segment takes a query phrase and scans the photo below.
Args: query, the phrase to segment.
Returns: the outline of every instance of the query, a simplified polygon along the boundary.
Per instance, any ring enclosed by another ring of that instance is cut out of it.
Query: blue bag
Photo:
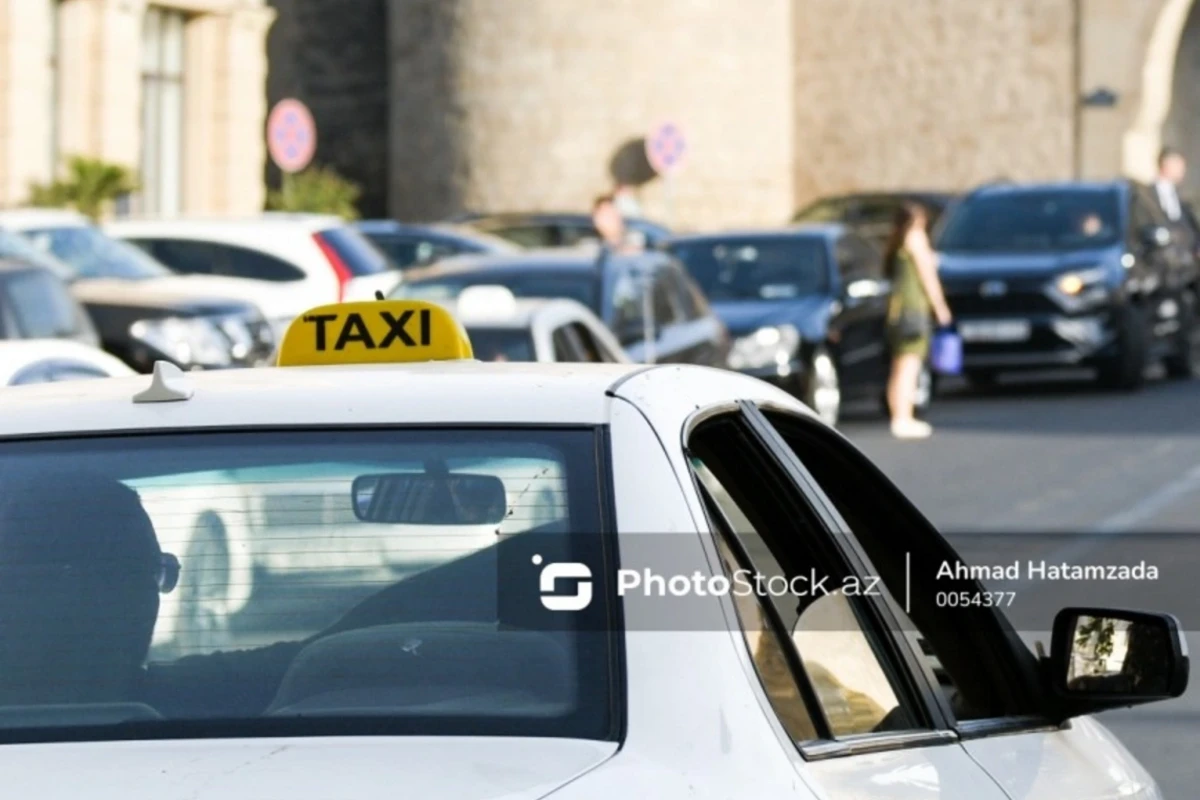
[[[932,337],[930,352],[930,360],[933,370],[944,375],[958,375],[962,373],[963,350],[963,341],[954,327],[939,328]]]

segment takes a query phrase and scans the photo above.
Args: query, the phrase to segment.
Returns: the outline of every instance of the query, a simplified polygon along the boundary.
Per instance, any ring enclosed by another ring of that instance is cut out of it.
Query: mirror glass
[[[1174,632],[1165,619],[1153,617],[1122,618],[1116,615],[1099,617],[1079,614],[1068,628],[1070,632],[1070,646],[1065,686],[1069,692],[1096,694],[1162,696],[1170,695],[1175,666]]]
[[[352,499],[355,515],[360,521],[395,524],[426,525],[491,525],[501,523],[507,512],[507,494],[502,480],[492,475],[453,473],[437,474],[419,473],[392,473],[360,476],[352,484]]]

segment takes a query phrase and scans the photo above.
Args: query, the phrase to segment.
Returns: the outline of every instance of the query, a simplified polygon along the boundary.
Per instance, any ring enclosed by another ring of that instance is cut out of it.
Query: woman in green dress
[[[921,371],[929,352],[933,317],[942,326],[950,324],[951,317],[938,276],[936,256],[928,239],[926,211],[918,204],[905,203],[898,212],[885,254],[885,270],[892,287],[888,306],[887,335],[892,362],[887,391],[893,436],[904,439],[927,438],[932,432],[930,425],[914,418],[914,399]]]

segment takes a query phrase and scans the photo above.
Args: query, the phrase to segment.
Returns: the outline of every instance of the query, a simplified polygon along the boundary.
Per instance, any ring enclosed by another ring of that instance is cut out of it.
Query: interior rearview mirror
[[[434,474],[424,473],[392,473],[358,476],[352,484],[352,500],[355,516],[364,522],[418,525],[491,525],[500,523],[507,514],[507,494],[502,480],[492,475],[453,473]]]
[[[1170,231],[1167,227],[1159,225],[1150,225],[1145,228],[1143,232],[1143,239],[1146,246],[1152,248],[1164,248],[1171,244],[1172,240],[1172,235]]]
[[[1069,704],[1080,706],[1080,714],[1111,707],[1127,706],[1180,697],[1188,683],[1189,663],[1186,645],[1177,619],[1171,615],[1121,610],[1070,608],[1060,612],[1055,619],[1050,666],[1054,691]]]

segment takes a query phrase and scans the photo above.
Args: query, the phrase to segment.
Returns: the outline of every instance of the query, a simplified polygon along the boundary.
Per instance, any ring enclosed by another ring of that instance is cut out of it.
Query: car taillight
[[[347,284],[352,280],[353,275],[334,247],[328,242],[322,234],[318,233],[313,235],[313,239],[327,259],[338,280],[338,302],[343,301]]]

